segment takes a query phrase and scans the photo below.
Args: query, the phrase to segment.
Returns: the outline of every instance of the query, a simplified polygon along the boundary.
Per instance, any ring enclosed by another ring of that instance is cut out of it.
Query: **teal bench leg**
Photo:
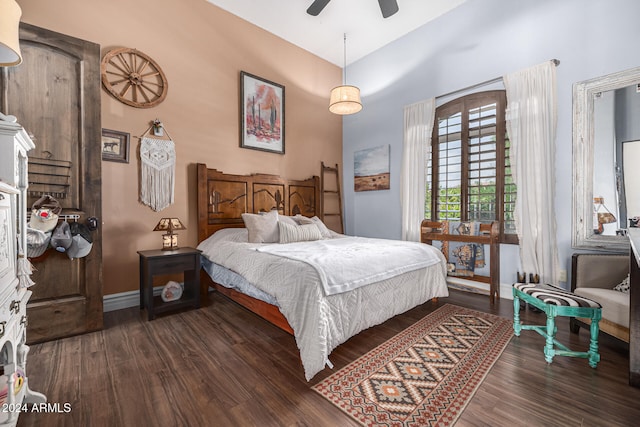
[[[593,368],[595,368],[600,360],[600,356],[598,350],[599,321],[601,320],[601,310],[595,310],[591,318],[590,333],[589,361],[589,365]]]
[[[546,342],[544,350],[545,358],[547,363],[552,363],[554,355],[555,355],[554,340],[556,328],[555,323],[555,313],[552,305],[547,305],[546,313],[547,317],[546,326],[546,336],[545,334]]]
[[[514,306],[514,321],[513,325],[514,333],[516,336],[520,336],[521,328],[521,324],[519,316],[520,302],[520,300],[516,293],[514,288],[513,296]]]

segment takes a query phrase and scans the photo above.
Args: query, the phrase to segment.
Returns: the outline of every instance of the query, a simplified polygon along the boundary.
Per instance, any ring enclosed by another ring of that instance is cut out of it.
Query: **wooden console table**
[[[629,228],[628,232],[630,243],[630,301],[629,332],[630,336],[629,345],[629,385],[636,387],[640,387],[640,228]]]
[[[423,220],[421,224],[421,242],[431,244],[434,240],[441,241],[450,241],[481,244],[489,246],[490,253],[489,276],[480,275],[476,274],[472,277],[462,277],[462,279],[477,281],[489,284],[489,297],[491,305],[500,299],[500,255],[499,232],[499,223],[495,221],[490,223],[481,223],[479,229],[479,235],[463,235],[449,234],[447,230],[443,229],[443,223],[426,220]]]

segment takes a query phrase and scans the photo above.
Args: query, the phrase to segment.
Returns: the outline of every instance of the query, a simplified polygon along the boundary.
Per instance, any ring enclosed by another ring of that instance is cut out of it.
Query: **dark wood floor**
[[[208,306],[195,310],[162,316],[151,322],[136,308],[107,313],[103,331],[31,346],[28,368],[31,389],[45,393],[50,403],[71,403],[71,413],[22,413],[17,426],[351,426],[356,424],[309,387],[332,373],[327,368],[309,383],[305,381],[293,338],[218,294],[210,294]],[[627,385],[628,353],[620,343],[601,334],[601,362],[595,370],[583,359],[557,357],[550,366],[543,360],[543,338],[533,331],[523,331],[522,336],[513,338],[486,378],[458,421],[458,426],[636,426],[640,419],[640,390]],[[451,290],[451,297],[427,303],[376,327],[364,331],[336,349],[330,357],[336,368],[342,367],[443,304],[451,303],[512,318],[512,300],[503,300],[491,308],[486,296]],[[569,334],[567,319],[560,319],[558,336],[562,342],[578,349],[587,348],[589,335],[584,330],[578,335]],[[526,322],[543,321],[542,315],[526,311],[522,315]]]

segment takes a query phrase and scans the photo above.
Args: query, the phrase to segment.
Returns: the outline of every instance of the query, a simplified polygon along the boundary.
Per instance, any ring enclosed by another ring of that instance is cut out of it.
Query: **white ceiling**
[[[395,40],[465,2],[467,0],[398,0],[399,12],[389,18],[383,19],[377,0],[332,0],[317,17],[305,13],[314,0],[206,0],[211,3],[308,51],[330,62],[342,67],[344,62],[344,47],[343,34],[347,34],[347,64],[351,63]]]

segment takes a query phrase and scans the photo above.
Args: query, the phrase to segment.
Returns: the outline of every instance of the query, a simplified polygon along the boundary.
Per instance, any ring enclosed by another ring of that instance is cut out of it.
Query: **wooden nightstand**
[[[140,258],[140,309],[147,308],[148,320],[153,320],[157,314],[189,307],[200,308],[200,250],[188,247],[184,247],[173,251],[155,250],[138,251]],[[160,295],[153,297],[153,276],[184,273],[184,288],[181,298],[175,301],[164,302]]]

